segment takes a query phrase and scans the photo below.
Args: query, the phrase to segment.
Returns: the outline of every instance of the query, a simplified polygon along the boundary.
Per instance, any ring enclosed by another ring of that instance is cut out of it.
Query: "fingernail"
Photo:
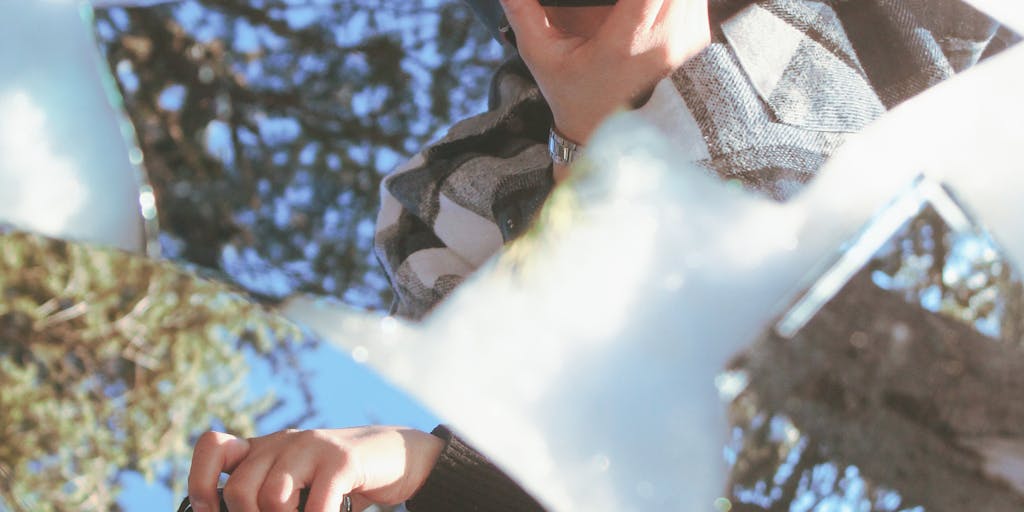
[[[211,512],[210,507],[205,503],[192,501],[192,510],[195,512]]]

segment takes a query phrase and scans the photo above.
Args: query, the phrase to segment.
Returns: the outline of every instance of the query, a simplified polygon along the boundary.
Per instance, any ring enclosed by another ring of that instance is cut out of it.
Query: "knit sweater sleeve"
[[[438,426],[432,433],[445,441],[446,445],[426,482],[406,504],[410,512],[457,511],[478,512],[532,512],[543,511],[541,505],[484,456],[443,426]]]

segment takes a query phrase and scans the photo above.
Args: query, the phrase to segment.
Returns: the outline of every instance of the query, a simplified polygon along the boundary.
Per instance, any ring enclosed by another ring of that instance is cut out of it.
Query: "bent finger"
[[[352,510],[354,512],[362,512],[374,504],[374,503],[361,496],[357,494],[350,493],[349,496],[351,500]]]
[[[311,483],[309,496],[304,509],[308,512],[336,512],[340,510],[346,494],[351,494],[354,488],[356,480],[356,474],[352,464],[345,460],[337,460],[318,467]]]
[[[286,511],[294,511],[299,509],[301,490],[311,484],[313,476],[313,468],[307,463],[305,458],[287,457],[279,457],[268,472],[258,493],[257,500],[261,511],[274,512],[279,510]]]
[[[268,474],[276,459],[275,455],[262,450],[252,453],[233,470],[224,487],[223,494],[224,500],[230,511],[236,511],[247,512],[260,510],[257,500],[259,492]]]
[[[670,3],[674,0],[619,0],[615,6],[607,21],[601,28],[601,37],[612,42],[630,42],[638,35],[651,29],[657,21],[665,3]]]
[[[703,0],[667,0],[653,34],[655,42],[660,39],[667,50],[665,54],[667,66],[674,69],[691,57],[705,48],[711,41],[711,32],[707,2]]]
[[[220,501],[217,492],[218,481],[221,473],[233,471],[249,452],[249,441],[225,433],[209,431],[200,436],[194,449],[188,480],[189,499],[194,509],[199,510],[203,508],[212,512],[218,511]]]

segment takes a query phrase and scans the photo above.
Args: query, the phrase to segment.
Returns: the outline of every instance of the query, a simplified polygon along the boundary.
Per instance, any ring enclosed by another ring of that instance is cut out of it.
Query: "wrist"
[[[640,87],[624,91],[606,91],[604,96],[599,97],[585,96],[593,99],[582,101],[583,95],[573,101],[548,101],[552,108],[554,129],[562,136],[575,142],[580,145],[586,145],[593,134],[602,123],[610,116],[618,111],[633,110],[641,108],[650,100],[657,85],[665,76],[660,77]]]
[[[549,153],[553,166],[552,170],[553,178],[556,184],[561,183],[564,179],[568,177],[571,164],[576,160],[583,149],[583,146],[563,136],[556,127],[552,127],[549,136]]]
[[[412,439],[408,445],[414,448],[414,452],[417,456],[420,467],[428,473],[433,468],[445,447],[448,441],[432,433],[427,433],[422,431],[410,429],[408,434]]]
[[[583,148],[582,144],[566,136],[553,126],[549,132],[548,144],[549,154],[554,164],[570,164],[576,160]]]
[[[584,146],[596,128],[596,123],[595,126],[574,124],[565,122],[554,121],[551,129],[564,139],[578,146]]]
[[[562,183],[565,179],[569,177],[570,173],[570,166],[566,164],[562,164],[554,163],[552,172],[553,178],[556,185]]]

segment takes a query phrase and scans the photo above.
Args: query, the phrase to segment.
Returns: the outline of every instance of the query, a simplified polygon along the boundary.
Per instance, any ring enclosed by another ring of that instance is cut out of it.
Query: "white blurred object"
[[[1013,30],[1024,35],[1024,3],[1017,0],[965,0],[981,11],[998,20]]]
[[[971,449],[981,456],[983,471],[991,477],[1003,480],[1019,493],[1024,495],[1024,440],[1011,438],[974,438],[960,441],[963,446]]]
[[[70,0],[4,2],[0,25],[0,222],[51,236],[92,242],[157,256],[157,245],[152,242],[156,220],[155,199],[141,169],[142,154],[135,144],[135,131],[119,109],[121,98],[98,52],[91,25],[92,10],[87,3]]]
[[[728,428],[715,380],[726,361],[772,322],[837,256],[842,248],[887,204],[919,176],[948,185],[1004,246],[1013,262],[1024,269],[1024,238],[1018,224],[1024,216],[1024,169],[1017,151],[1024,146],[1024,47],[1016,47],[902,105],[848,144],[801,196],[783,205],[756,199],[676,165],[679,159],[656,131],[627,116],[611,121],[596,135],[594,160],[607,163],[597,176],[577,185],[574,194],[558,190],[540,233],[535,235],[525,260],[507,253],[456,292],[418,333],[386,320],[337,316],[320,310],[316,330],[344,345],[359,348],[363,359],[419,398],[507,470],[552,510],[710,510],[724,488],[726,468],[721,454]],[[1005,479],[1020,481],[1020,463],[997,461]]]

